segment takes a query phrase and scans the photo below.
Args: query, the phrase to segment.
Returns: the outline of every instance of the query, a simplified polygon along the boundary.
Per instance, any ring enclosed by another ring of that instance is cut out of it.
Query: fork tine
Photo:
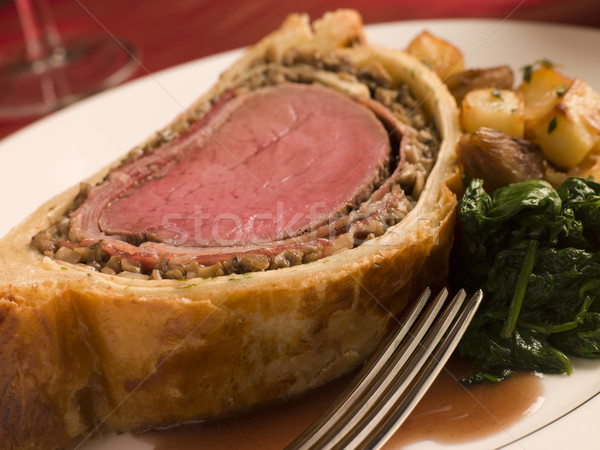
[[[386,442],[401,425],[423,396],[444,367],[460,340],[477,309],[482,299],[483,295],[481,291],[472,296],[465,307],[464,301],[466,294],[462,289],[454,298],[451,304],[447,307],[446,312],[452,309],[450,313],[440,318],[438,322],[447,322],[444,326],[430,331],[437,336],[430,338],[435,348],[428,358],[424,359],[421,369],[415,372],[407,388],[403,390],[392,384],[383,402],[385,406],[373,413],[360,434],[361,438],[360,443],[356,441],[354,447],[374,449],[379,448]],[[457,307],[464,306],[456,316]],[[417,355],[413,355],[414,360],[418,359]]]
[[[352,413],[354,406],[365,394],[382,368],[400,345],[426,305],[431,293],[430,289],[426,288],[408,314],[406,320],[390,336],[363,368],[349,387],[345,390],[334,404],[293,442],[286,448],[291,449],[305,449],[314,448],[318,442],[324,441],[328,435],[336,431],[334,427],[345,417]]]
[[[377,353],[368,362],[355,381],[332,407],[291,444],[287,449],[330,448],[339,448],[352,445],[370,448],[383,443],[399,426],[413,408],[429,386],[457,344],[480,301],[474,297],[454,323],[446,341],[437,346],[463,304],[466,295],[463,291],[452,299],[440,318],[436,319],[448,294],[446,288],[429,305],[426,311],[419,316],[431,293],[427,288],[409,314],[403,326],[399,326]],[[404,339],[412,328],[409,338]],[[417,376],[417,381],[412,381]]]
[[[352,428],[345,427],[336,439],[341,446],[351,445],[355,448],[357,443],[363,440],[377,423],[385,419],[390,410],[401,395],[409,388],[412,381],[427,360],[446,331],[450,327],[452,319],[456,316],[466,295],[462,290],[452,300],[439,318],[431,317],[431,321],[436,320],[434,326],[418,330],[408,338],[406,344],[412,351],[407,352],[406,361],[402,361],[399,357],[390,359],[388,363],[392,369],[384,375],[379,387],[370,400],[370,407],[367,411],[363,408],[358,409]],[[443,300],[436,300],[436,304],[441,305]]]
[[[347,411],[344,416],[336,421],[334,431],[328,434],[328,441],[332,444],[353,434],[352,430],[357,428],[360,418],[366,416],[371,408],[375,407],[380,398],[386,390],[391,381],[395,379],[411,359],[413,354],[420,348],[428,330],[432,325],[440,311],[447,296],[447,290],[444,289],[434,300],[427,305],[427,309],[422,314],[401,343],[390,354],[388,358],[376,362],[380,367],[378,371],[372,375],[373,380],[360,392],[360,397],[352,403],[352,408]],[[371,370],[369,366],[365,370]]]

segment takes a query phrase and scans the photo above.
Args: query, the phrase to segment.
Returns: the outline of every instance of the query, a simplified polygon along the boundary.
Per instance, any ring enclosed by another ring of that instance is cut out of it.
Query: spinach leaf
[[[569,356],[600,358],[600,184],[580,178],[569,178],[556,190],[543,180],[530,180],[498,189],[490,196],[484,190],[482,180],[472,180],[458,206],[457,244],[453,250],[451,284],[469,289],[484,289],[484,301],[459,346],[460,353],[472,358],[483,371],[470,381],[499,378],[495,374],[506,374],[509,369],[517,367],[548,373],[572,373]]]
[[[593,250],[600,250],[600,184],[589,180],[584,180],[580,178],[569,178],[559,187],[558,192],[564,204],[564,215],[572,215],[575,227],[580,227],[578,236],[574,233],[575,237],[580,239],[573,244],[582,246],[586,244]]]
[[[481,384],[487,381],[494,382],[498,382],[503,381],[512,375],[511,369],[503,369],[497,372],[487,372],[481,371],[473,375],[462,378],[460,381],[462,384],[468,386]]]
[[[569,354],[584,358],[593,359],[600,359],[600,313],[593,312],[585,315],[581,324],[577,327],[569,331],[555,334],[551,336],[550,340],[553,345],[564,352]]]

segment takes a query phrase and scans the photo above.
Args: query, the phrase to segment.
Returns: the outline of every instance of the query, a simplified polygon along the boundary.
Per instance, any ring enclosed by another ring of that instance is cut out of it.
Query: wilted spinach
[[[556,190],[542,180],[529,180],[499,189],[490,196],[484,190],[482,180],[472,180],[459,204],[457,235],[457,244],[454,248],[451,281],[454,285],[473,290],[481,287],[484,292],[484,301],[459,346],[460,353],[471,357],[483,372],[467,380],[471,382],[483,379],[502,379],[506,374],[506,369],[517,367],[548,373],[572,373],[569,357],[600,358],[600,184],[580,178],[569,178]]]

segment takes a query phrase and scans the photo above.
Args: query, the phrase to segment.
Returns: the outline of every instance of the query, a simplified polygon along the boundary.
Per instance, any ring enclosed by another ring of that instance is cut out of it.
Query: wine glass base
[[[85,97],[121,83],[133,74],[137,66],[135,54],[131,46],[107,36],[100,36],[78,40],[66,41],[59,51],[47,59],[31,63],[22,56],[18,56],[9,62],[4,61],[0,67],[0,118],[23,118],[41,116],[61,108]]]

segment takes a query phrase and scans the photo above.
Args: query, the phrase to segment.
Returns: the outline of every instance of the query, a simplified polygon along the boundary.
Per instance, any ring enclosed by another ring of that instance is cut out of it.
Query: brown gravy
[[[531,374],[520,373],[499,384],[488,384],[467,388],[462,387],[456,380],[469,372],[469,366],[460,360],[454,359],[436,380],[431,388],[399,430],[384,448],[397,448],[421,441],[430,440],[440,443],[461,443],[489,436],[499,432],[518,421],[528,409],[537,402],[542,395],[540,378]],[[184,425],[167,430],[153,431],[137,435],[143,440],[154,445],[156,450],[217,449],[235,449],[239,448],[260,450],[281,449],[288,444],[326,410],[350,381],[352,377],[346,377],[298,400],[264,410],[241,416],[211,423]]]

